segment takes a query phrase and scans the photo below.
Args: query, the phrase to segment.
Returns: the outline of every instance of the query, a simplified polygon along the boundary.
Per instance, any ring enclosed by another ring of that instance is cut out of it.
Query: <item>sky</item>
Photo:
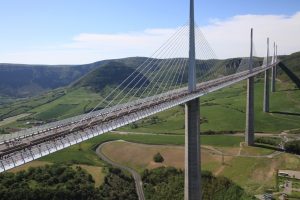
[[[177,29],[188,21],[189,11],[189,0],[76,0],[8,0],[0,0],[0,63],[51,64],[84,64],[106,59],[135,56],[149,56],[165,42]],[[300,50],[300,0],[195,0],[196,21],[216,54],[218,58],[245,56],[249,54],[249,28],[254,27],[254,43],[258,55],[265,56],[266,38],[277,42],[279,54],[289,54]]]

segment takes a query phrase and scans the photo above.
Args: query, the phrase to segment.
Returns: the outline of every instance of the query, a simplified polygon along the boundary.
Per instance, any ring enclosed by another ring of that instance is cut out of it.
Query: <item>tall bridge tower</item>
[[[199,97],[186,103],[185,108],[185,187],[184,200],[197,200],[201,199],[200,184],[201,175],[200,174],[201,167],[200,163],[201,159],[200,158],[200,116]],[[195,47],[195,41],[194,6],[194,0],[190,0],[190,19],[189,30],[189,59],[188,82],[188,89],[190,93],[194,92],[196,89],[196,70]]]
[[[247,96],[246,115],[246,120],[245,137],[245,141],[248,146],[250,146],[254,145],[254,76],[252,76],[248,78],[247,83]],[[250,53],[249,68],[249,72],[252,73],[253,69],[253,30],[251,27],[250,44]]]

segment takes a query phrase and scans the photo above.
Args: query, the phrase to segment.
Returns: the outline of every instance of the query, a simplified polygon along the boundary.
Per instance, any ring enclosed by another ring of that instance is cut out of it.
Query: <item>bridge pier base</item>
[[[184,200],[201,200],[201,190],[200,192],[201,184],[200,186],[201,179],[200,170],[201,172],[200,145],[200,121],[199,98],[186,102],[185,109],[185,189]]]
[[[269,86],[269,70],[267,70],[265,71],[264,84],[264,97],[263,108],[263,112],[269,112],[269,99],[270,95]]]
[[[250,146],[254,145],[254,77],[249,77],[247,81],[247,99],[246,116],[246,120],[245,137],[245,141],[248,146]]]

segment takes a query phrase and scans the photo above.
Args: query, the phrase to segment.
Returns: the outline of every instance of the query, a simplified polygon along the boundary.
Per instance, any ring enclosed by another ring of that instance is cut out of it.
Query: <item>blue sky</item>
[[[49,63],[53,64],[60,63],[76,63],[72,58],[71,53],[64,61],[61,57],[56,61],[52,58],[45,58],[44,62],[40,59],[34,59],[34,52],[43,51],[53,52],[55,48],[57,56],[58,51],[65,52],[65,49],[59,48],[62,45],[72,43],[75,37],[83,33],[96,34],[117,34],[137,32],[142,32],[148,29],[173,29],[185,23],[188,18],[188,0],[77,0],[49,0],[45,1],[35,0],[12,0],[6,1],[2,0],[0,4],[0,62]],[[217,20],[222,21],[230,19],[238,15],[259,15],[294,16],[300,9],[300,0],[239,0],[196,0],[196,20],[200,26],[208,26]],[[104,59],[105,56],[98,57],[94,55],[89,58],[86,54],[81,60],[81,63],[90,62],[97,59]],[[31,52],[31,54],[22,54],[22,52]],[[111,54],[108,58],[115,57]]]

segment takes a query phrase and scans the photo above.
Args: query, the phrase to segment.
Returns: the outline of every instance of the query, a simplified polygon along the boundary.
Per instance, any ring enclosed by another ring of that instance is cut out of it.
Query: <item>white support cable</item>
[[[170,44],[172,44],[171,42],[174,37],[177,37],[177,34],[182,31],[185,27],[186,26],[183,26],[179,28],[158,50],[156,50],[155,53],[151,55],[153,56],[147,58],[146,61],[145,61],[140,65],[124,80],[107,96],[106,96],[102,102],[101,102],[91,111],[89,112],[92,112],[100,105],[109,97],[116,91],[134,75],[138,72],[138,73],[142,73],[147,67],[149,64],[149,63],[147,64],[147,62],[151,59],[153,60],[150,63],[155,59],[154,56],[160,53]],[[147,65],[142,70],[140,70],[146,63]],[[127,86],[131,84],[132,83],[128,83]],[[136,77],[134,77],[133,81]]]
[[[204,49],[201,51],[197,51],[200,57],[202,51],[203,58],[204,59],[199,61],[201,62],[202,60],[202,64],[204,67],[204,69],[205,73],[199,78],[205,78],[201,81],[205,81],[205,79],[209,79],[208,76],[209,74],[214,73],[216,72],[212,70],[215,68],[211,67],[212,66],[216,66],[214,65],[218,62],[215,59],[216,57],[212,51],[209,49],[211,49],[205,41],[204,35],[199,34],[199,31],[197,31],[201,29],[196,29],[196,36],[200,37],[200,39],[196,40],[197,49]],[[200,71],[201,69],[201,63],[199,63],[200,67]],[[207,49],[209,50],[206,50]]]
[[[144,97],[143,96],[148,89],[148,88],[146,89],[141,93],[140,97]],[[147,96],[152,95],[150,92],[146,94],[149,94],[145,97],[149,97]],[[151,89],[153,87],[155,87],[155,85],[151,85]],[[158,83],[158,79],[155,83],[155,84]],[[161,73],[158,73],[160,72],[156,73],[156,75]],[[167,69],[167,67],[164,68]],[[177,59],[176,57],[175,60]],[[171,66],[172,66],[172,65],[171,64]]]
[[[205,36],[201,30],[200,27],[196,26],[196,29],[198,34],[200,38],[201,38],[203,39],[198,41],[203,41],[204,45],[207,47],[207,51],[210,52],[212,57],[211,58],[215,59],[217,58],[216,54],[213,49],[212,49]]]
[[[164,85],[161,91],[159,91],[159,88],[156,90],[155,95],[159,93],[158,92],[164,93],[165,90],[168,85],[169,85],[170,79],[172,76],[173,74],[175,78],[175,76],[177,72],[179,67],[178,63],[180,62],[180,59],[178,59],[175,65],[176,66],[178,67],[173,67],[168,71],[172,71],[166,74],[168,75],[165,76],[166,78],[165,84],[162,85]],[[175,73],[173,72],[176,71]],[[169,87],[168,89],[170,89]]]
[[[181,76],[183,72],[184,64],[186,58],[183,58],[180,60],[179,67],[180,65],[179,69],[179,73],[176,74],[176,76],[174,76],[174,80],[172,81],[172,85],[174,85],[175,90],[178,86],[180,87],[181,85],[179,83],[179,79]],[[177,79],[176,77],[177,75]]]
[[[101,102],[93,109],[88,113],[77,116],[70,118],[65,119],[60,121],[54,122],[24,130],[14,133],[8,135],[8,137],[4,136],[3,136],[1,141],[0,142],[4,143],[3,142],[12,140],[20,138],[24,138],[33,135],[38,134],[39,131],[41,131],[54,127],[60,126],[64,124],[67,124],[71,122],[77,121],[80,123],[85,119],[86,119],[93,113],[94,115],[95,110],[109,97],[119,88],[122,83],[126,82],[126,78],[120,85],[113,90],[109,95],[104,98],[102,102]],[[173,34],[160,48],[153,54],[153,56],[155,55],[168,44],[177,33],[180,29],[184,28],[185,27],[180,27],[178,31]],[[140,66],[136,68],[134,72],[130,75],[127,78],[128,79],[140,69],[144,64],[141,64]],[[151,60],[151,57],[150,57],[143,63],[147,63],[150,58]],[[100,111],[105,110],[104,108]]]
[[[115,96],[114,97],[103,109],[105,109],[109,107],[113,101],[117,99],[123,93],[127,87],[131,85],[136,78],[138,76],[136,76],[127,84],[125,88],[124,88]],[[174,34],[173,35],[167,42],[163,49],[163,50],[167,48],[167,51],[170,47],[171,46],[166,46],[170,44],[173,45],[173,43],[171,39],[177,38],[180,33],[186,28],[184,25],[183,27],[179,27],[181,28]],[[151,64],[154,59],[152,59],[152,61],[145,66],[139,73],[141,73]],[[117,88],[120,88],[122,84],[126,82],[129,78],[128,76]],[[103,103],[105,101],[103,101],[99,103],[91,112],[96,109],[99,105]],[[143,76],[145,77],[146,75],[149,71],[149,68]],[[91,124],[94,120],[95,119],[91,118],[91,122],[90,122]],[[163,52],[162,49],[160,53]],[[81,121],[82,122],[84,119],[81,120]],[[116,91],[116,87],[115,90],[113,91]],[[135,72],[131,73],[134,74],[134,73]],[[73,129],[75,126],[72,128]],[[157,60],[156,58],[155,60]],[[144,63],[146,63],[145,61]]]
[[[184,86],[183,82],[183,78],[185,73],[185,69],[187,65],[188,61],[188,51],[186,55],[183,55],[182,64],[181,63],[182,67],[179,74],[177,79],[176,81],[176,85],[178,85],[179,89],[183,84]],[[188,44],[187,43],[185,48],[184,46],[184,50],[186,47],[186,49],[188,48]],[[175,88],[177,88],[176,86]]]
[[[203,81],[205,80],[205,75],[208,80],[210,79],[206,76],[210,73],[214,73],[215,75],[215,71],[213,71],[213,67],[211,66],[215,66],[217,62],[216,57],[217,57],[215,53],[211,47],[210,46],[204,35],[199,27],[197,26],[196,30],[197,38],[199,37],[198,41],[197,39],[197,45],[200,47],[197,49],[202,49],[204,50],[198,52],[200,57],[202,51],[203,59],[204,58],[202,62],[203,62],[204,67],[208,68],[209,70],[201,76],[204,77],[204,80],[201,81]],[[201,70],[201,66],[200,64],[200,68]]]
[[[177,68],[172,81],[169,87],[168,86],[168,90],[170,90],[175,78],[176,78],[176,73],[177,75],[180,64],[179,66],[178,64],[181,63],[181,60],[184,60],[184,58],[181,58],[181,59],[179,63],[178,61],[177,63]],[[162,91],[162,93],[164,92],[166,88],[170,81],[169,80],[169,79],[173,73],[169,73],[170,75],[167,82],[165,83],[167,83],[164,87]],[[184,52],[188,53],[188,49],[183,46],[181,49],[183,50],[180,52]],[[186,45],[187,43],[185,42],[182,44]],[[158,92],[154,93],[157,94],[157,93]],[[187,37],[186,39],[188,39]]]
[[[237,69],[236,72],[237,73],[245,71],[247,71],[249,67],[248,68],[249,63],[249,59],[251,58],[248,57],[245,57],[241,58],[241,60]]]
[[[153,95],[156,96],[158,97],[156,98],[164,98],[162,97],[166,95],[166,94],[170,95],[168,94],[172,93],[172,91],[167,91],[169,92],[163,93],[163,92],[158,95]],[[176,95],[174,94],[170,96]]]
[[[128,95],[128,94],[132,93],[131,92],[134,88],[139,82],[137,82],[134,87],[131,88],[129,92],[127,92],[127,94],[116,104],[120,104]],[[165,64],[166,59],[164,59],[163,61]],[[174,54],[173,51],[171,56]],[[140,86],[139,90],[141,88]],[[172,59],[167,59],[170,60]],[[177,45],[177,44],[176,43],[176,45]],[[176,47],[176,46],[175,45],[175,47]],[[170,63],[170,62],[169,61],[169,63]],[[133,96],[134,96],[134,95],[133,94]]]
[[[162,79],[161,78],[163,74],[165,74],[166,69],[167,71],[167,67],[165,67],[162,72],[160,70],[160,72],[155,74],[154,79],[159,75],[159,76],[154,85],[152,85],[151,90],[149,92],[150,96],[153,90],[159,82],[162,82],[158,80]],[[165,64],[164,62],[164,65],[165,66],[168,66],[166,65]],[[162,69],[161,67],[160,69]]]
[[[186,71],[184,70],[185,66],[185,63],[187,58],[183,58],[181,63],[180,64],[181,66],[180,71],[176,80],[176,84],[175,82],[176,87],[175,88],[181,87],[182,82],[180,82],[180,77],[181,77],[185,74],[182,74]]]
[[[174,76],[170,86],[175,85],[174,89],[175,88],[176,90],[178,83],[178,82],[179,77],[180,79],[181,73],[185,73],[183,71],[185,61],[187,60],[188,54],[188,42],[184,43],[185,46],[182,49],[183,52],[182,57],[179,63],[179,74],[177,70],[175,75],[176,76]],[[177,75],[178,73],[178,75],[177,79],[176,78]],[[173,83],[175,81],[175,83],[174,85]],[[186,56],[185,54],[186,52]],[[176,80],[176,81],[175,80],[175,78]],[[180,85],[179,86],[180,88]]]
[[[188,64],[188,59],[185,59],[185,62],[183,71],[182,76],[180,81],[180,85],[184,85],[185,84],[183,80],[184,80],[185,71],[186,71]]]
[[[173,76],[173,71],[176,69],[174,68],[175,69],[169,69],[169,72],[168,70],[166,77],[165,75],[163,82],[162,80],[161,84],[165,82],[165,79],[167,79],[166,84],[165,83],[161,92],[162,93],[163,93],[165,89],[168,84],[169,80],[171,76],[172,74]],[[155,95],[158,94],[159,88],[158,88],[155,93]],[[183,51],[184,49],[183,47],[182,49],[182,45],[179,49]],[[184,45],[186,44],[184,43],[183,43]],[[171,67],[173,66],[172,64]],[[170,70],[174,70],[172,71]]]
[[[122,103],[120,102],[124,100],[122,99],[125,99],[132,90],[138,83],[136,83],[134,87],[131,88],[129,92],[128,91],[124,97],[123,95],[123,98],[116,104],[118,105],[122,105],[119,103]],[[116,97],[105,107],[105,108],[109,106],[110,105],[112,101],[116,99]],[[90,124],[94,122],[94,119],[91,119]],[[172,44],[172,48],[174,48],[174,41]],[[182,30],[181,28],[181,33],[183,29],[184,30],[185,30],[186,26],[185,28],[184,26]],[[176,36],[176,40],[179,38],[181,37],[177,37],[179,34]],[[116,96],[118,96],[122,93],[120,93]],[[146,72],[149,73],[149,70]],[[145,73],[144,76],[146,76]],[[176,42],[175,43],[176,45]],[[169,48],[168,49],[169,51]]]
[[[115,96],[114,99],[113,99],[108,103],[110,104],[107,104],[105,108],[111,105],[112,102],[118,98],[116,97],[118,97],[125,91],[125,87],[121,92],[117,93],[119,94]],[[147,66],[147,67],[150,66],[151,66],[146,72],[145,74],[144,72],[144,76],[146,76],[146,73],[147,75],[153,66],[152,64],[152,67],[149,63]],[[131,84],[132,84],[136,77],[135,77],[127,84],[126,88]],[[130,88],[132,89],[138,84],[141,79],[135,84],[136,85]],[[181,28],[181,31],[185,29],[185,28],[184,26],[182,30]],[[177,34],[176,37],[176,41],[178,37],[178,36]],[[171,43],[171,48],[172,46],[172,45],[175,43]],[[170,46],[166,49],[169,50]],[[127,93],[128,95],[128,92]]]
[[[175,57],[177,57],[178,56],[172,56],[174,57],[174,58],[172,58],[171,59],[173,60],[172,64],[169,64],[170,62],[166,65],[164,65],[164,66],[166,70],[167,69],[169,65],[170,66],[172,67],[174,62],[175,62],[176,59],[180,59],[178,58],[176,58]],[[155,74],[155,78],[158,74],[164,74],[165,72],[165,71],[164,69],[164,73],[163,71],[162,73],[158,72]],[[144,90],[142,94],[139,96],[143,96],[143,94],[148,90]],[[178,49],[182,49],[180,46]],[[148,94],[151,95],[151,94],[152,93]],[[170,61],[172,60],[168,60]],[[161,67],[160,69],[162,69]]]

